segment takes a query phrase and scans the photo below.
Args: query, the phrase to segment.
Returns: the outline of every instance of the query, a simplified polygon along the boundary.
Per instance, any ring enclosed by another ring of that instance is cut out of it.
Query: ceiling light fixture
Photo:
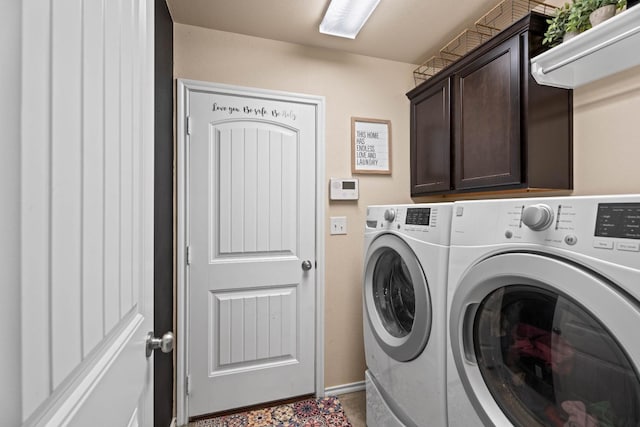
[[[370,16],[378,5],[381,0],[332,0],[319,27],[320,33],[332,35],[347,38],[354,39]]]

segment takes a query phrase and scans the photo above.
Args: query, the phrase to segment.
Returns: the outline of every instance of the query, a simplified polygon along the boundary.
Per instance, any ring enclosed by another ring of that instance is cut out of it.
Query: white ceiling
[[[499,0],[464,0],[454,1],[418,0],[382,0],[355,40],[344,39],[318,33],[318,27],[330,0],[167,0],[174,22],[281,41],[326,48],[414,64],[420,64],[499,2]]]

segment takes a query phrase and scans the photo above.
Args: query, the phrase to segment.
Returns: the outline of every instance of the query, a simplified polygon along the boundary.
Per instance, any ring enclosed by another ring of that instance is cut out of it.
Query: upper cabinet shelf
[[[635,6],[625,11],[589,30],[531,59],[531,72],[536,81],[540,84],[565,88],[575,88],[640,64],[640,10],[640,6]]]

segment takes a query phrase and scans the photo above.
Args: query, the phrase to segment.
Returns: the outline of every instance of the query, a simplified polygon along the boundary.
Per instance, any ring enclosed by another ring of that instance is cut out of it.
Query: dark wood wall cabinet
[[[546,25],[546,17],[536,13],[531,13],[438,74],[407,93],[411,106],[411,196],[417,196],[480,191],[523,190],[527,191],[572,189],[572,90],[537,85],[530,72],[530,58],[543,52],[542,41]]]

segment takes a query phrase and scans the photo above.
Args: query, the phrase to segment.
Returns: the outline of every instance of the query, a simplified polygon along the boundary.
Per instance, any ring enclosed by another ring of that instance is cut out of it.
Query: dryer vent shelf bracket
[[[556,7],[537,0],[504,0],[481,17],[469,28],[465,29],[436,53],[414,70],[414,82],[416,86],[436,75],[466,54],[489,40],[494,36],[529,13],[533,11],[549,16],[553,15]]]

